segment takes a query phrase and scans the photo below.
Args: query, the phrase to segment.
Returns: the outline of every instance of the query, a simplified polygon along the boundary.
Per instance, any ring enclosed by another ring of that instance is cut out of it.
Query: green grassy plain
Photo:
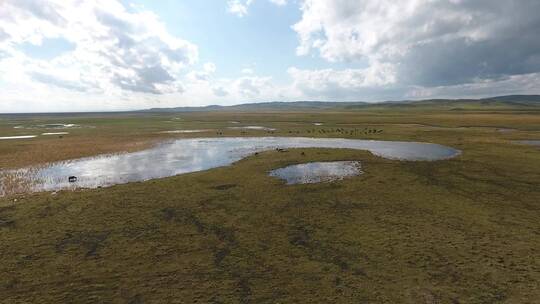
[[[511,143],[515,140],[540,138],[540,112],[531,111],[477,111],[389,110],[323,112],[116,114],[0,117],[0,136],[39,134],[42,130],[16,129],[12,126],[63,122],[81,124],[82,128],[66,130],[70,135],[0,141],[0,168],[13,168],[96,154],[138,150],[170,138],[209,136],[309,136],[433,142],[460,149],[464,152],[454,159],[434,162],[404,162],[383,159],[362,151],[321,149],[298,149],[283,153],[271,151],[247,158],[231,166],[162,179],[98,189],[17,195],[0,199],[0,303],[424,303],[538,303],[540,291],[540,148]],[[289,186],[267,175],[268,171],[285,165],[320,160],[361,160],[364,175],[332,183]],[[277,128],[276,132],[230,130],[231,121]],[[180,129],[211,129],[199,134],[164,134],[159,132]],[[383,130],[373,134],[366,130]]]

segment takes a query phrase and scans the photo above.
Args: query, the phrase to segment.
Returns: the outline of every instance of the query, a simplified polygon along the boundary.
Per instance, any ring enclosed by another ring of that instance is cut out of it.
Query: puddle
[[[324,138],[286,137],[233,137],[229,138],[204,138],[182,139],[165,142],[153,148],[133,153],[106,155],[54,163],[39,168],[35,167],[4,171],[0,171],[0,195],[22,192],[54,191],[63,189],[92,188],[172,176],[180,174],[205,170],[229,165],[256,152],[275,149],[302,148],[342,148],[364,150],[385,158],[415,161],[448,159],[460,154],[459,150],[437,144],[410,142],[402,142]],[[71,175],[77,177],[77,181],[71,184],[68,179]]]
[[[518,144],[529,145],[536,146],[540,147],[540,140],[521,140],[517,141],[513,141]]]
[[[211,130],[206,129],[203,129],[199,130],[177,130],[163,131],[158,133],[167,134],[177,134],[194,133],[199,133],[213,131]]]
[[[272,131],[278,130],[274,128],[272,128],[261,126],[244,126],[242,127],[229,127],[229,129],[237,129],[254,130]]]
[[[41,135],[45,136],[56,135],[67,135],[70,133],[68,132],[51,132],[47,133],[42,133]]]
[[[75,124],[69,124],[57,123],[54,123],[50,124],[43,124],[26,126],[22,125],[16,126],[13,128],[20,129],[62,129],[75,128],[79,128],[82,126]]]
[[[45,124],[43,125],[39,125],[39,127],[47,128],[52,129],[57,129],[74,128],[79,128],[80,126],[81,125],[73,124]]]
[[[339,161],[337,162],[316,162],[294,165],[274,170],[269,173],[270,176],[276,177],[286,181],[287,185],[296,184],[305,184],[326,182],[330,182],[362,174],[361,166],[360,162],[354,161]]]
[[[501,133],[509,133],[517,131],[516,129],[506,128],[498,128],[497,131]]]
[[[37,136],[35,135],[27,135],[23,136],[12,136],[0,137],[0,140],[4,140],[17,139],[25,139],[34,138]]]

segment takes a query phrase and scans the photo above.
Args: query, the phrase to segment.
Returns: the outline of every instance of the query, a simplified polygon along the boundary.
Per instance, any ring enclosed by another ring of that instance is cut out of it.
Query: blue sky
[[[213,104],[229,105],[247,102],[311,100],[334,101],[374,101],[434,98],[472,98],[509,94],[540,94],[540,22],[540,2],[533,0],[433,0],[380,1],[376,0],[199,0],[195,1],[105,0],[3,0],[0,7],[0,112],[88,111],[137,109],[152,107],[195,106]]]
[[[44,60],[49,60],[61,55],[61,54],[72,51],[76,46],[65,39],[61,38],[53,38],[44,40],[40,45],[37,45],[29,42],[25,42],[19,45],[19,49],[27,55],[34,58]]]
[[[295,51],[298,44],[297,33],[291,28],[301,17],[301,12],[297,4],[289,3],[282,6],[277,6],[267,1],[255,1],[249,8],[249,13],[242,18],[227,12],[227,2],[211,0],[185,1],[164,0],[166,1],[123,1],[130,4],[140,5],[157,13],[171,33],[184,38],[200,46],[200,54],[201,64],[205,62],[213,62],[217,65],[216,75],[223,77],[236,77],[240,75],[242,69],[249,68],[262,75],[272,76],[281,83],[291,81],[286,72],[289,67],[294,66],[300,68],[315,69],[337,67],[343,68],[360,65],[349,62],[345,63],[330,63],[317,56],[297,56]]]
[[[218,76],[229,77],[238,76],[243,68],[251,68],[261,73],[277,77],[282,77],[288,66],[294,63],[298,59],[294,52],[297,42],[295,33],[290,27],[299,17],[300,11],[294,6],[279,7],[266,2],[255,2],[251,8],[249,14],[241,18],[227,12],[226,2],[211,0],[201,0],[199,1],[137,1],[136,3],[159,13],[171,33],[184,38],[200,46],[200,58],[203,62],[207,61],[214,62],[219,68],[216,72]]]

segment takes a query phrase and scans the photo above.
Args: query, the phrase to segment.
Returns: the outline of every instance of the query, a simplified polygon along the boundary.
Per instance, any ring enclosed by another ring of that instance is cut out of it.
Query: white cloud
[[[204,71],[208,73],[215,73],[216,69],[216,65],[215,64],[211,62],[208,62],[203,65],[203,67]]]
[[[263,76],[248,75],[235,78],[221,78],[213,77],[208,80],[191,80],[185,82],[185,92],[182,96],[182,100],[189,100],[191,105],[222,104],[235,104],[245,102],[254,102],[283,99],[287,88],[277,85],[271,77]]]
[[[202,70],[194,70],[188,73],[186,78],[190,81],[209,81],[213,78],[212,77],[216,70],[216,67],[214,63],[208,62],[203,65]]]
[[[240,18],[245,16],[248,15],[249,9],[249,7],[253,4],[254,0],[228,0],[227,5],[227,11],[230,13],[234,14]],[[278,6],[284,6],[287,4],[287,0],[269,0],[269,2]]]
[[[270,2],[279,6],[283,6],[287,4],[287,0],[270,0]]]
[[[488,80],[478,80],[475,82],[464,84],[447,86],[410,88],[405,94],[405,98],[418,99],[441,98],[479,98],[489,96],[520,94],[526,93],[529,94],[540,94],[540,73],[530,73],[532,74],[514,75],[498,79]]]
[[[181,70],[197,61],[197,46],[169,34],[164,25],[154,13],[147,11],[128,12],[123,5],[116,1],[99,0],[95,1],[61,0],[49,1],[27,0],[7,0],[0,3],[0,29],[9,36],[0,40],[0,52],[6,54],[0,61],[0,72],[9,73],[16,64],[22,73],[16,80],[18,85],[26,82],[30,86],[37,82],[68,90],[101,92],[107,94],[121,94],[127,92],[158,94],[183,91],[182,84],[177,80]],[[75,45],[75,49],[48,61],[38,59],[24,54],[19,48],[22,43],[29,43],[39,46],[46,40],[60,37]]]
[[[502,0],[406,0],[401,1],[385,0],[304,0],[301,5],[302,19],[293,26],[299,37],[298,55],[315,53],[330,62],[368,62],[374,68],[390,69],[394,71],[396,82],[403,85],[433,87],[473,83],[481,79],[496,79],[500,77],[540,72],[540,19],[537,13],[540,9],[540,2],[536,0],[508,1]]]
[[[540,93],[540,2],[536,0],[505,1],[498,0],[300,0],[293,2],[282,0],[265,0],[274,5],[299,4],[303,17],[292,27],[299,39],[297,54],[317,56],[328,62],[330,68],[322,69],[292,67],[282,73],[292,80],[268,77],[257,73],[265,70],[270,62],[281,59],[282,53],[258,66],[251,64],[240,65],[238,78],[220,76],[214,63],[196,64],[199,60],[197,46],[170,33],[157,15],[139,6],[123,7],[121,0],[0,0],[0,112],[13,109],[45,111],[54,103],[55,110],[112,110],[144,108],[155,102],[160,106],[223,104],[276,100],[318,99],[325,100],[367,100],[477,96],[526,93]],[[228,12],[241,17],[248,15],[256,0],[227,0]],[[46,60],[32,53],[32,49],[48,49],[59,41],[69,46]]]
[[[294,80],[314,89],[318,88],[322,89],[327,85],[331,85],[343,88],[359,88],[377,86],[383,86],[390,85],[395,83],[395,74],[392,66],[387,64],[386,66],[374,65],[364,69],[357,69],[335,70],[331,69],[315,70],[300,70],[294,67],[289,69],[288,73],[292,76]]]
[[[229,0],[227,4],[229,12],[238,16],[238,17],[242,17],[248,14],[248,7],[252,4],[253,0]]]
[[[213,94],[217,97],[224,97],[228,95],[229,94],[225,89],[225,88],[219,86],[212,88],[212,90]]]
[[[241,77],[233,82],[233,87],[236,91],[238,95],[244,98],[256,98],[261,96],[265,92],[272,91],[273,85],[270,77]]]
[[[302,70],[295,68],[289,68],[288,73],[293,80],[292,89],[296,91],[296,96],[304,96],[310,99],[333,100],[369,100],[387,98],[399,91],[404,90],[396,85],[395,78],[395,73],[391,65],[373,65],[364,69],[352,69],[336,70],[332,69],[312,70]]]

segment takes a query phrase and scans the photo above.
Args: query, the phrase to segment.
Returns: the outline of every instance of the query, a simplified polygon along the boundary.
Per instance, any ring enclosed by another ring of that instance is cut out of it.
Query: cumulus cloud
[[[457,85],[430,87],[423,87],[411,88],[403,95],[407,98],[416,99],[439,98],[478,98],[488,96],[492,96],[512,94],[522,94],[525,92],[528,94],[540,94],[540,73],[533,73],[529,74],[515,75],[496,79],[481,80],[471,83]]]
[[[248,14],[248,7],[252,4],[253,0],[229,0],[227,4],[229,12],[239,17],[242,17]]]
[[[34,72],[29,76],[33,79],[37,81],[45,84],[49,84],[57,87],[66,89],[71,90],[79,91],[83,92],[86,91],[85,87],[79,83],[74,81],[70,81],[65,79],[60,78],[50,74],[45,74],[38,72]]]
[[[234,14],[239,17],[243,17],[247,15],[249,11],[249,7],[253,4],[254,0],[228,0],[227,5],[227,11],[230,13]],[[269,2],[274,4],[278,6],[283,6],[287,4],[287,0],[269,0]]]
[[[336,70],[332,69],[312,70],[303,70],[296,68],[289,68],[288,72],[293,80],[292,86],[301,93],[295,95],[305,96],[312,99],[333,100],[337,99],[342,100],[377,99],[394,97],[397,93],[403,93],[403,88],[398,86],[395,82],[395,78],[391,65],[386,66],[373,66],[363,69],[354,69]]]
[[[382,0],[305,0],[301,2],[302,19],[293,26],[299,37],[298,55],[316,54],[329,62],[366,62],[376,75],[386,75],[380,79],[389,79],[401,86],[420,87],[438,87],[497,81],[515,75],[524,75],[540,71],[540,18],[537,12],[540,11],[540,2],[535,0],[510,1],[498,0],[407,0],[400,1]],[[345,81],[351,76],[350,70],[333,74]],[[357,80],[351,83],[364,83],[365,74],[360,72],[353,75]],[[312,71],[311,75],[332,74],[327,71]],[[330,81],[329,85],[337,83],[333,77],[327,77]],[[387,85],[387,80],[374,86]]]
[[[0,33],[10,33],[9,35],[0,34],[0,51],[9,54],[5,58],[17,59],[21,64],[18,69],[24,69],[28,77],[25,79],[46,83],[69,90],[96,90],[109,93],[114,92],[128,92],[158,94],[182,91],[182,85],[178,80],[179,71],[196,62],[198,55],[196,46],[169,33],[156,15],[148,11],[128,11],[120,2],[113,0],[86,1],[82,0],[57,0],[49,1],[27,0],[6,0],[0,3]],[[73,44],[75,48],[49,61],[33,58],[22,53],[19,48],[22,43],[30,43],[39,47],[44,41],[60,37]],[[9,67],[0,63],[0,68]],[[75,73],[78,79],[73,79]]]
[[[365,69],[357,69],[335,70],[331,69],[315,70],[302,70],[295,68],[290,68],[288,71],[291,76],[295,79],[314,88],[323,88],[325,84],[332,84],[344,88],[352,88],[389,85],[395,83],[393,68],[390,64],[385,66],[371,66]]]
[[[279,60],[290,62],[286,55],[277,52],[259,65],[244,63],[218,74],[216,65],[210,62],[199,64],[197,46],[169,32],[156,14],[139,6],[124,7],[123,0],[0,0],[0,82],[2,90],[0,110],[25,108],[48,110],[48,102],[64,110],[77,102],[76,110],[141,108],[158,101],[161,106],[174,106],[179,104],[200,105],[211,103],[228,104],[251,101],[314,99],[334,101],[453,97],[476,97],[501,94],[540,93],[540,2],[536,0],[505,1],[501,0],[268,0],[226,0],[227,12],[240,17],[248,15],[255,1],[265,1],[274,5],[299,4],[301,17],[291,28],[298,36],[296,55],[318,57],[314,60],[299,60],[283,72],[283,79],[270,65]],[[235,54],[222,54],[220,49],[211,51],[222,56],[242,56],[247,59],[254,50],[240,50]],[[250,26],[247,20],[234,26]],[[265,70],[275,78],[263,76]]]
[[[247,75],[234,78],[221,78],[213,76],[209,81],[187,81],[184,94],[183,99],[191,101],[191,104],[199,104],[203,105],[210,104],[235,104],[245,102],[255,102],[262,101],[283,99],[284,91],[288,88],[277,85],[272,77],[266,76]]]
[[[224,97],[228,95],[229,93],[222,87],[213,87],[212,90],[215,96],[220,97]]]
[[[192,71],[187,74],[187,78],[188,80],[193,82],[202,81],[209,81],[213,78],[212,77],[216,70],[216,67],[214,63],[208,62],[203,65],[202,70],[196,70]]]
[[[263,99],[270,98],[275,95],[276,87],[271,77],[266,77],[250,75],[251,76],[242,76],[238,78],[232,79],[220,79],[221,86],[229,88],[227,92],[240,100],[248,100],[255,99],[259,100]]]
[[[254,70],[251,68],[243,68],[241,71],[242,74],[246,74],[249,75],[254,74]]]
[[[279,6],[283,6],[287,4],[287,0],[270,0],[270,2]]]

